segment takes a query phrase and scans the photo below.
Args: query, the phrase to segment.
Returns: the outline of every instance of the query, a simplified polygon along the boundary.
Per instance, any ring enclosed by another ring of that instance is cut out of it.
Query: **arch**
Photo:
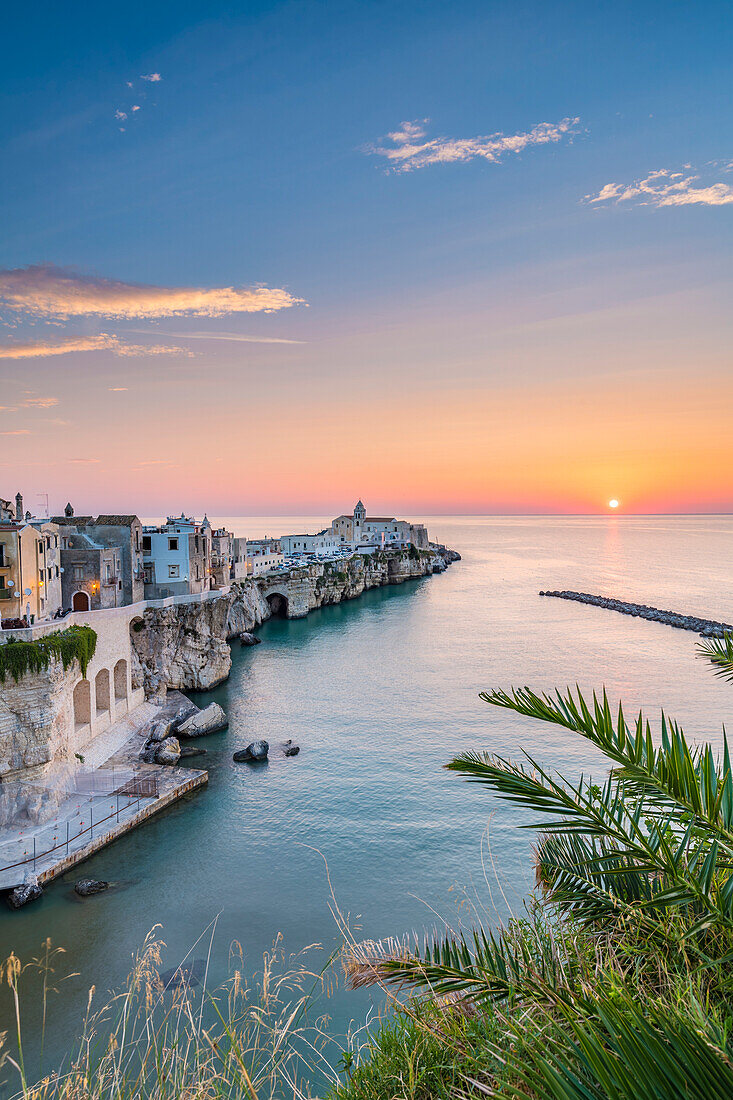
[[[76,684],[73,693],[74,726],[76,731],[86,726],[91,726],[91,685],[88,679],[82,679]]]
[[[72,611],[90,611],[90,601],[88,593],[82,590],[81,590],[74,593],[72,597]]]
[[[273,617],[282,617],[287,618],[289,611],[289,602],[287,597],[283,593],[274,592],[267,595],[266,597],[271,613]]]
[[[115,663],[113,675],[115,699],[116,703],[127,698],[128,690],[128,680],[127,673],[128,669],[127,662],[123,657]]]
[[[104,668],[99,670],[95,678],[96,713],[99,716],[110,711],[110,675],[108,669]]]

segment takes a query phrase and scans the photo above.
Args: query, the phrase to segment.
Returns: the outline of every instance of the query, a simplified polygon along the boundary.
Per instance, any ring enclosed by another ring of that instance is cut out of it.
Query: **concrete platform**
[[[175,713],[185,700],[178,692],[171,692],[164,707],[146,702],[109,727],[85,749],[83,767],[55,779],[49,774],[47,791],[60,798],[58,806],[39,824],[11,823],[0,831],[0,890],[9,890],[33,877],[42,885],[62,874],[190,792],[206,784],[209,774],[202,770],[142,763],[138,755],[145,739],[141,732],[152,718]],[[44,791],[44,777],[38,777],[29,785],[35,796]],[[54,782],[66,784],[61,795],[50,786]],[[22,786],[18,802],[22,805]]]

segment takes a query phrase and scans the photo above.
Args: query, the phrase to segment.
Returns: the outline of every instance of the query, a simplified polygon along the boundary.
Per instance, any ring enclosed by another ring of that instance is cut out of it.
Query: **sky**
[[[55,512],[70,499],[79,511],[232,515],[338,514],[361,496],[373,514],[602,513],[614,497],[623,513],[731,511],[730,428],[733,405],[733,137],[730,74],[733,14],[729,4],[492,2],[380,0],[220,4],[131,0],[122,10],[89,3],[18,5],[4,13],[5,49],[0,81],[0,498],[23,491],[28,508]]]

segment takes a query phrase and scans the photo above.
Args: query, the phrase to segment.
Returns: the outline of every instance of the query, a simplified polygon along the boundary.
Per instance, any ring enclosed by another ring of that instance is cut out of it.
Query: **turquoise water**
[[[499,917],[517,909],[531,885],[531,831],[520,831],[521,814],[441,769],[453,753],[476,746],[515,756],[523,749],[569,775],[604,767],[591,747],[565,733],[490,708],[476,697],[481,689],[525,683],[544,689],[577,682],[587,689],[604,685],[631,708],[643,705],[653,717],[663,704],[694,737],[719,740],[721,725],[733,709],[733,689],[715,678],[694,655],[695,635],[585,606],[537,597],[540,588],[573,587],[730,621],[733,616],[733,521],[728,518],[442,518],[430,520],[430,531],[464,555],[446,574],[371,593],[297,621],[271,620],[259,630],[264,644],[248,650],[234,645],[232,675],[225,685],[195,701],[219,700],[229,714],[230,730],[206,739],[209,786],[89,861],[82,873],[120,883],[109,893],[82,901],[70,889],[77,874],[48,888],[41,901],[18,913],[0,912],[2,955],[12,949],[27,959],[47,935],[67,950],[64,966],[78,973],[51,1002],[50,1052],[67,1050],[92,982],[102,990],[118,986],[151,926],[162,923],[166,966],[174,966],[218,914],[212,969],[214,981],[226,975],[229,943],[238,939],[254,972],[278,931],[290,952],[318,942],[328,954],[340,941],[329,903],[326,863],[339,906],[368,939],[470,918],[474,904]],[[337,1032],[364,1020],[371,996],[338,989],[325,1006]],[[233,750],[260,736],[272,743],[270,763],[257,769],[232,763]],[[275,533],[318,520],[222,520],[244,535]],[[301,744],[300,756],[286,760],[276,746],[288,737]]]

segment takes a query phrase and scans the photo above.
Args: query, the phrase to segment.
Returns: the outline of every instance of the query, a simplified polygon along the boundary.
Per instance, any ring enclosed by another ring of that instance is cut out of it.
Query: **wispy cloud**
[[[733,187],[723,182],[702,182],[701,175],[663,169],[652,172],[645,178],[628,184],[608,183],[595,195],[586,195],[586,201],[591,204],[633,202],[637,205],[660,207],[692,205],[720,206],[733,203]],[[687,164],[686,172],[691,168]]]
[[[90,465],[99,464],[102,460],[98,458],[72,458],[66,460],[69,464],[82,465]]]
[[[155,72],[148,74],[141,74],[140,79],[153,83],[161,82],[162,78],[161,74],[157,72]]]
[[[0,432],[0,435],[5,436],[17,436],[33,434],[27,429],[17,429],[13,430]]]
[[[101,334],[97,336],[71,338],[61,341],[38,341],[23,343],[17,343],[0,346],[0,359],[28,359],[64,355],[76,352],[109,351],[116,355],[125,357],[155,355],[175,355],[192,357],[193,353],[187,349],[173,346],[128,344],[113,335]]]
[[[117,109],[115,112],[115,117],[118,121],[122,121],[127,119],[127,114],[124,110]]]
[[[165,287],[128,283],[84,274],[51,265],[33,265],[25,268],[0,270],[0,304],[14,311],[23,311],[42,317],[102,316],[120,318],[155,318],[180,315],[217,317],[235,313],[272,312],[303,302],[284,289],[262,287],[236,288]]]
[[[51,396],[39,396],[31,391],[25,391],[24,400],[20,403],[21,407],[46,409],[57,406],[59,402],[58,398]]]
[[[443,137],[428,139],[425,125],[429,119],[403,122],[398,130],[388,134],[386,140],[389,144],[367,146],[366,152],[387,158],[390,170],[396,173],[403,173],[438,163],[463,163],[479,158],[498,164],[508,153],[519,153],[531,146],[556,143],[566,136],[571,136],[577,132],[580,120],[576,118],[566,118],[557,123],[539,123],[529,131],[508,135],[501,133],[470,138],[447,138]]]
[[[154,334],[183,340],[191,339],[219,340],[236,342],[295,345],[303,345],[305,341],[291,339],[232,333],[197,331],[181,333],[177,332],[163,331],[156,328]],[[139,330],[133,329],[128,331],[138,334],[150,335],[150,330]]]
[[[126,392],[128,391],[128,387],[109,387],[109,392]]]

